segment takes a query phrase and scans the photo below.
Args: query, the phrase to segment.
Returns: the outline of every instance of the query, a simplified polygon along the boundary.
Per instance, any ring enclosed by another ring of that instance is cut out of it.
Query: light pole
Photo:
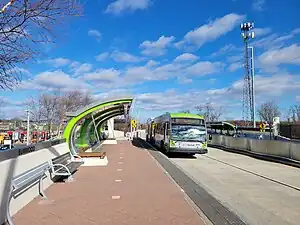
[[[29,145],[29,134],[30,130],[29,125],[30,121],[28,120],[30,120],[30,116],[29,115],[30,111],[28,109],[26,110],[27,114],[27,143],[25,144]]]
[[[254,63],[254,47],[250,46],[247,48],[251,49],[251,73],[252,77],[251,82],[252,92],[251,90],[252,98],[252,115],[253,123],[253,127],[256,128],[255,110],[255,84],[254,80],[255,76]]]

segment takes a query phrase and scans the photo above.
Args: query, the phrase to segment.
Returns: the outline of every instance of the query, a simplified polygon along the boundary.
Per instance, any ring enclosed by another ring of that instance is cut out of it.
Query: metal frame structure
[[[75,112],[67,113],[67,116],[72,118],[68,122],[65,128],[64,133],[64,137],[69,144],[69,148],[72,154],[77,154],[75,143],[75,132],[76,128],[80,122],[84,119],[86,119],[81,126],[80,129],[84,127],[87,128],[89,124],[95,122],[94,129],[98,130],[97,129],[97,118],[101,116],[106,115],[106,117],[102,119],[107,119],[110,115],[114,115],[114,116],[123,114],[127,115],[133,101],[133,97],[125,97],[127,98],[115,99],[110,100],[103,102],[96,102],[81,109]],[[84,136],[84,142],[88,143]],[[117,109],[118,113],[119,114],[115,114]],[[125,111],[124,107],[126,109],[126,113]]]
[[[248,44],[249,40],[254,38],[254,33],[255,32],[251,31],[254,27],[254,23],[246,22],[248,23],[242,23],[241,26],[241,32],[244,42],[245,49],[244,60],[245,74],[244,78],[243,99],[243,109],[242,114],[245,125],[245,126],[249,126],[249,121],[251,120],[253,124],[254,127],[255,125],[255,118],[254,99],[254,80],[253,78],[254,74],[253,72],[251,77],[250,75],[251,71],[250,72],[250,67],[252,67],[252,71],[254,67],[249,65],[249,48]],[[253,53],[252,55],[252,61],[253,59]]]

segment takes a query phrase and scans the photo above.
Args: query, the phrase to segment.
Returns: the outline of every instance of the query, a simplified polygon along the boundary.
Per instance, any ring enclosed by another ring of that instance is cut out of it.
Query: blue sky
[[[0,91],[0,95],[9,103],[1,111],[5,117],[21,116],[25,113],[22,104],[28,97],[59,88],[65,91],[77,89],[90,92],[97,100],[104,100],[109,97],[137,96],[137,107],[142,118],[155,116],[166,111],[193,110],[196,105],[208,102],[224,108],[222,119],[241,119],[242,94],[244,70],[242,66],[243,52],[243,43],[240,33],[240,22],[255,22],[255,38],[250,44],[255,47],[256,97],[258,105],[267,100],[276,100],[282,110],[284,117],[289,106],[300,102],[300,24],[297,19],[300,2],[296,0],[281,1],[261,0],[175,0],[97,0],[84,2],[84,16],[73,18],[63,30],[55,44],[42,47],[42,54],[36,62],[19,66],[24,73],[24,79],[14,91]]]

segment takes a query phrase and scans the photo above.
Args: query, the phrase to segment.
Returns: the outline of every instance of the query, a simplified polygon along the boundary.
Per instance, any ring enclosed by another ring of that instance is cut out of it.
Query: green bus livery
[[[187,113],[167,113],[155,118],[148,122],[147,133],[146,140],[150,143],[158,147],[163,150],[167,153],[172,152],[177,152],[189,154],[202,154],[207,153],[207,131],[205,122],[204,117],[199,115]]]

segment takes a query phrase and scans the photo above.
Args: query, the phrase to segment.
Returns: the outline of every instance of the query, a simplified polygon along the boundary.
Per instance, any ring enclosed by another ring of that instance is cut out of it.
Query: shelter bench
[[[74,156],[71,155],[69,152],[56,157],[49,161],[50,166],[51,170],[51,174],[54,176],[51,178],[55,177],[60,178],[67,177],[67,181],[73,181],[73,179],[72,175],[83,163],[83,161],[81,160],[74,160]],[[79,156],[75,156],[76,157],[80,159],[82,158]]]
[[[47,177],[46,172],[47,171],[49,170],[50,166],[48,162],[45,162],[35,167],[30,169],[23,173],[12,178],[6,209],[6,218],[9,225],[14,225],[11,215],[10,208],[10,202],[12,198],[16,198],[19,196],[34,185],[38,183],[39,184],[38,188],[39,192],[39,194],[42,198],[43,199],[48,199],[43,191],[43,187],[42,180]]]

